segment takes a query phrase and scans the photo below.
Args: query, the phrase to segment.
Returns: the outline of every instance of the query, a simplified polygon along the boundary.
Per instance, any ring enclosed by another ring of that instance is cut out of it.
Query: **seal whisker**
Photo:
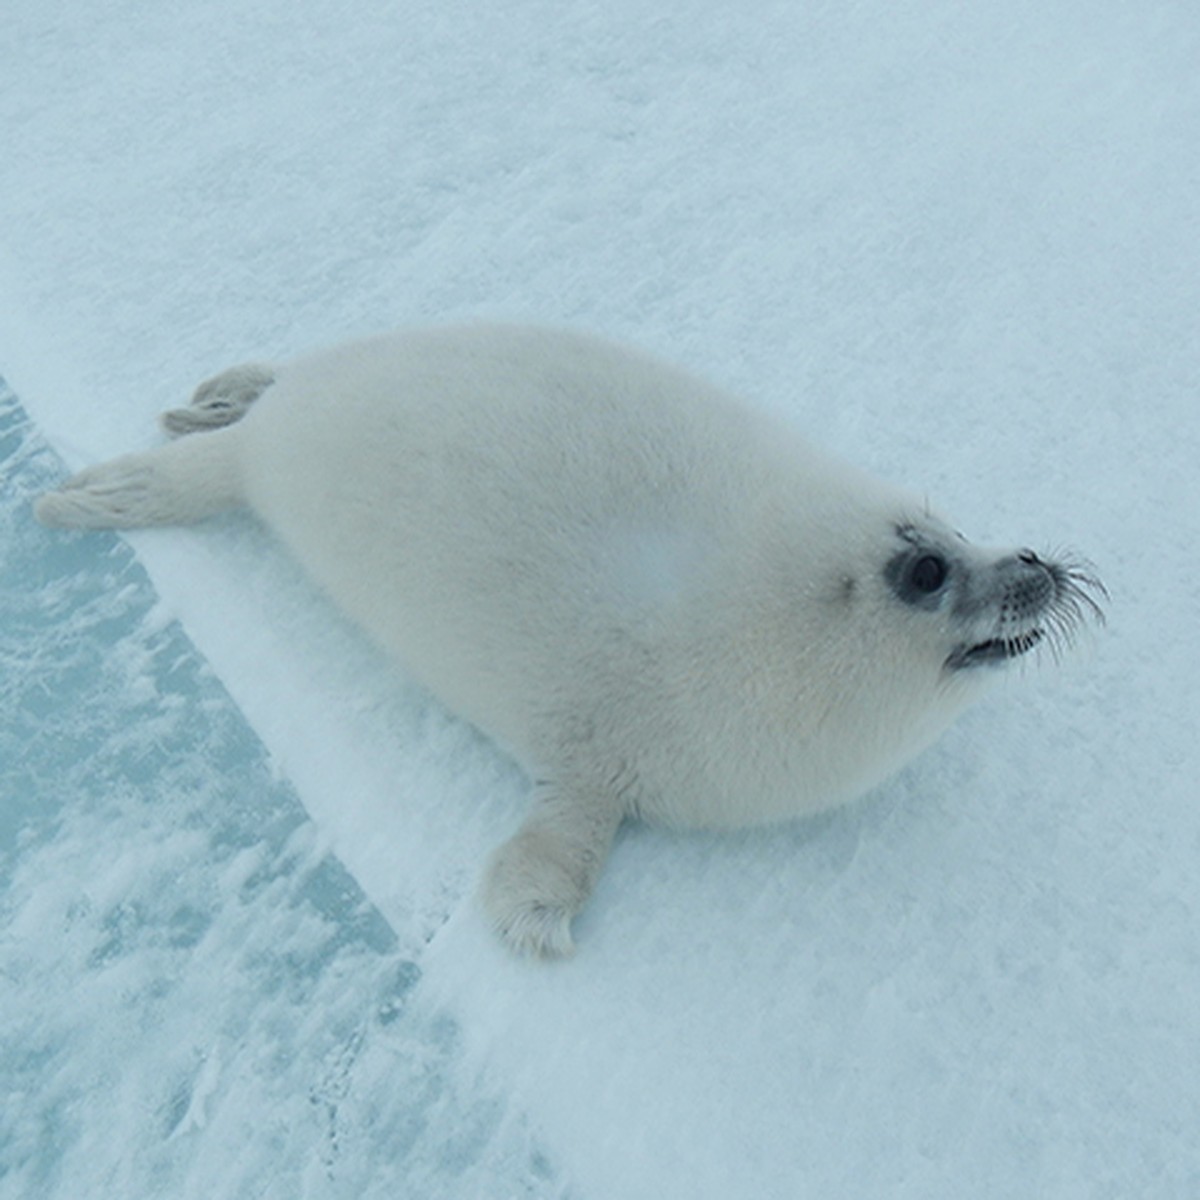
[[[1052,557],[1049,553],[1038,560],[1049,573],[1055,589],[1044,611],[1037,619],[1037,626],[1043,635],[1039,647],[1058,663],[1067,649],[1074,645],[1084,628],[1090,623],[1102,626],[1106,619],[1102,601],[1108,599],[1108,593],[1091,563],[1066,551],[1058,551]]]

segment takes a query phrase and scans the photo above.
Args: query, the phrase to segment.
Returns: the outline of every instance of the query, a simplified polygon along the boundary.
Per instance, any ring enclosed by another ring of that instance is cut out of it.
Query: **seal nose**
[[[1017,558],[1023,563],[1031,566],[1040,565],[1041,561],[1037,554],[1032,550],[1027,548],[1020,550],[1017,554]]]

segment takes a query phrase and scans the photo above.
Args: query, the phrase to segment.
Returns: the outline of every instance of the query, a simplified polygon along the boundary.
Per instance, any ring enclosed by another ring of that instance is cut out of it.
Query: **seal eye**
[[[923,555],[914,562],[910,574],[910,582],[915,590],[924,594],[931,594],[937,592],[945,582],[947,574],[947,567],[944,559],[936,555]]]

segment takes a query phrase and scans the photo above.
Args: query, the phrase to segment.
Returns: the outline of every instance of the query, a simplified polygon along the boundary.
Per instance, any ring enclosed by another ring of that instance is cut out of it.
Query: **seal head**
[[[1030,549],[991,553],[971,547],[959,533],[947,538],[929,525],[903,524],[895,530],[903,546],[888,561],[884,574],[897,600],[925,613],[945,613],[961,635],[944,660],[943,671],[951,673],[1001,666],[1042,645],[1057,657],[1073,640],[1088,618],[1103,624],[1103,611],[1096,597],[1107,593],[1087,563],[1066,556],[1043,556]]]

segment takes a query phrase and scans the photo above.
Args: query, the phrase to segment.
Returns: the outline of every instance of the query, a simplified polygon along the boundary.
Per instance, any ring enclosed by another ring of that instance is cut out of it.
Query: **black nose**
[[[1038,565],[1041,561],[1036,553],[1030,549],[1024,549],[1018,552],[1017,556],[1020,561],[1027,565]]]

